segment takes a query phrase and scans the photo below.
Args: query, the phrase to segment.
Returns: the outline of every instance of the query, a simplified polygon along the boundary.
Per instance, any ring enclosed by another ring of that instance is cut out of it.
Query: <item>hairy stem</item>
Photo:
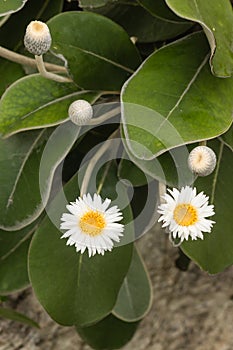
[[[111,118],[118,114],[121,110],[120,107],[121,106],[117,107],[108,112],[104,113],[104,114],[97,118],[91,119],[88,124],[89,125],[98,125]]]
[[[80,196],[82,197],[86,192],[87,194],[88,186],[88,185],[90,181],[92,173],[98,161],[107,150],[109,146],[109,142],[104,142],[103,144],[96,153],[94,157],[90,160],[85,173],[81,187],[80,192]],[[119,133],[119,129],[115,130],[108,139],[109,140],[115,138]]]
[[[199,143],[200,146],[206,146],[207,145],[207,141],[205,140],[201,141]]]
[[[35,55],[35,59],[37,64],[37,67],[39,71],[42,76],[51,80],[52,80],[59,82],[71,82],[73,81],[69,78],[68,78],[49,72],[46,70],[42,55],[39,56]]]
[[[0,46],[0,57],[2,57],[16,63],[33,67],[37,67],[37,65],[36,60],[12,51]],[[67,69],[65,67],[50,63],[44,63],[46,69],[57,72],[66,73],[67,73]]]

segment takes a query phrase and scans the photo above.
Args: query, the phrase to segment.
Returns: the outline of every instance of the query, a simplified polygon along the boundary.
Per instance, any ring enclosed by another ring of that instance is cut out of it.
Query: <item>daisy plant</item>
[[[81,337],[94,349],[114,349],[123,347],[132,337],[140,323],[150,309],[152,301],[151,281],[138,247],[138,241],[149,238],[143,237],[154,225],[162,240],[172,241],[169,247],[210,274],[218,273],[233,264],[232,169],[233,161],[232,118],[233,112],[232,3],[228,0],[206,2],[190,0],[129,1],[80,1],[38,1],[36,6],[29,0],[15,7],[11,1],[0,2],[0,76],[0,169],[0,283],[1,309],[9,309],[4,297],[31,286],[35,296],[54,321],[65,326],[74,326]],[[150,243],[151,249],[159,249]]]

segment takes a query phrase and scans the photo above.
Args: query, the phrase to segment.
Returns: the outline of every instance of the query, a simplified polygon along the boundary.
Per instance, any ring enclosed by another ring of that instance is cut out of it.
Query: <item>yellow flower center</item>
[[[189,204],[178,204],[174,210],[173,215],[173,217],[177,224],[181,225],[182,226],[187,226],[192,225],[196,223],[198,219],[197,211],[196,208]]]
[[[79,225],[81,229],[83,232],[84,233],[91,236],[96,236],[100,234],[105,227],[106,226],[106,222],[104,217],[103,214],[96,211],[94,211],[90,210],[81,217],[80,220]]]

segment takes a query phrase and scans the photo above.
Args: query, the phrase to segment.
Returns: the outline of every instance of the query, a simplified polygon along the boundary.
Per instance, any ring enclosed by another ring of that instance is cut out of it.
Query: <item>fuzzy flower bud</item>
[[[190,153],[188,159],[188,164],[191,171],[199,176],[206,176],[212,173],[216,165],[216,156],[213,150],[210,148],[206,146],[198,146],[193,149]]]
[[[91,104],[85,100],[76,100],[69,106],[68,113],[69,117],[74,124],[81,126],[86,124],[93,116],[93,110]]]
[[[48,26],[44,23],[40,21],[31,21],[29,25],[27,26],[26,31],[24,38],[24,44],[27,50],[31,53],[35,55],[39,56],[47,52],[49,49],[51,45],[51,41],[52,41],[50,32]]]

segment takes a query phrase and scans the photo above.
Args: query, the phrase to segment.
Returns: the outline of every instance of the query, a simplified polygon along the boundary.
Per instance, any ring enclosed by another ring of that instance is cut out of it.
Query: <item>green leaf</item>
[[[0,73],[2,78],[0,81],[0,96],[2,95],[7,88],[8,87],[16,80],[24,76],[24,72],[22,67],[19,65],[15,63],[9,62],[7,62],[7,64],[3,64],[5,63],[3,60],[0,60],[1,64],[0,65]]]
[[[82,328],[80,327],[76,327],[77,331],[84,341],[88,343],[92,348],[97,350],[112,349],[120,349],[130,340],[134,334],[138,325],[138,322],[134,322],[130,323],[124,322],[118,319],[111,314],[104,319],[96,324],[91,326]]]
[[[41,143],[43,139],[43,132],[34,131],[29,133],[23,133],[6,140],[0,139],[0,164],[1,168],[0,177],[1,188],[0,207],[1,214],[0,221],[0,228],[4,230],[17,230],[29,224],[40,214],[37,212],[38,206],[38,202],[40,203],[40,197],[38,176],[38,170],[40,163],[40,156],[38,152],[42,152]]]
[[[112,0],[80,0],[79,2],[79,6],[83,8],[89,8],[89,7],[93,8],[97,8],[105,5],[109,2],[112,2]]]
[[[164,0],[138,0],[138,3],[142,5],[154,18],[154,28],[153,30],[156,41],[160,40],[166,40],[177,36],[185,32],[193,26],[193,23],[182,19],[174,14],[165,4]]]
[[[170,9],[166,4],[164,0],[155,0],[157,1],[149,0],[136,0],[151,13],[156,17],[172,22],[182,22],[188,24],[188,22],[182,18],[177,16],[174,12],[170,10]]]
[[[9,15],[20,10],[25,4],[28,1],[26,0],[3,0],[5,1],[1,1],[0,6],[0,16],[7,15]]]
[[[186,146],[182,146],[174,148],[151,160],[140,159],[133,154],[129,148],[126,142],[123,137],[124,147],[131,161],[135,164],[137,168],[137,172],[135,172],[135,166],[130,166],[123,165],[123,170],[122,175],[120,172],[120,177],[123,178],[123,175],[136,186],[138,184],[142,183],[142,176],[135,175],[136,177],[134,180],[134,173],[137,174],[140,168],[145,175],[147,174],[147,183],[151,176],[151,178],[155,179],[171,187],[178,187],[189,184],[192,184],[194,180],[194,177],[189,168],[186,160],[188,159],[189,153]],[[121,171],[121,162],[119,166],[119,171]]]
[[[31,327],[40,328],[40,326],[33,320],[22,314],[11,309],[5,308],[0,307],[0,317],[1,317],[15,321],[17,321],[24,324],[31,326]]]
[[[8,232],[0,230],[0,294],[5,295],[22,289],[28,286],[29,282],[27,268],[27,258],[29,245],[31,238],[32,234],[36,228],[36,223],[35,223],[22,230],[14,232]]]
[[[135,1],[123,3],[119,2],[108,3],[104,6],[96,9],[94,7],[94,11],[108,17],[123,27],[127,32],[130,36],[134,36],[137,38],[137,42],[144,42],[146,43],[164,40],[174,37],[184,32],[189,29],[192,25],[192,23],[185,21],[174,15],[175,18],[179,18],[179,22],[172,21],[161,17],[156,15],[147,8],[146,6],[142,7]],[[156,1],[156,7],[159,7],[163,4]],[[93,11],[93,8],[89,8],[89,10]],[[171,12],[169,8],[165,5],[165,6]]]
[[[217,163],[216,170],[210,176],[199,178],[196,182],[196,186],[199,191],[203,191],[210,196],[210,201],[215,207],[215,215],[211,218],[216,222],[213,227],[212,232],[204,234],[204,240],[190,241],[182,243],[181,247],[185,254],[189,256],[193,260],[203,269],[212,274],[220,272],[233,263],[233,237],[232,232],[233,220],[232,216],[233,208],[233,204],[232,200],[233,196],[232,177],[233,152],[220,141],[214,140],[207,145],[215,151],[217,158]]]
[[[84,99],[90,102],[92,102],[99,97],[99,93],[95,92],[77,90],[77,88],[74,84],[66,83],[60,83],[43,78],[39,74],[35,74],[20,79],[10,86],[3,95],[0,101],[0,113],[1,117],[0,122],[0,131],[4,135],[10,135],[23,130],[32,129],[55,125],[59,124],[68,119],[68,109],[70,104],[77,99]]]
[[[59,127],[50,135],[53,130],[32,131],[25,133],[21,133],[4,140],[0,139],[0,165],[2,170],[0,173],[1,193],[0,202],[0,209],[2,214],[0,218],[0,228],[7,230],[18,230],[28,225],[36,219],[42,212],[48,201],[55,171],[60,163],[66,156],[76,141],[79,134],[80,128],[76,126],[71,122],[64,123]],[[47,142],[49,136],[49,141]]]
[[[75,247],[67,247],[64,239],[61,240],[61,233],[59,229],[61,214],[66,211],[65,205],[67,204],[62,192],[55,199],[51,206],[52,211],[49,216],[53,218],[53,223],[47,218],[42,224],[34,236],[32,242],[29,255],[29,274],[32,285],[39,301],[54,320],[59,323],[65,325],[73,325],[86,326],[102,319],[110,313],[116,301],[119,290],[129,267],[132,255],[132,244],[129,244],[117,247],[111,252],[107,252],[104,256],[96,255],[90,259],[86,253],[82,254],[76,252]],[[77,177],[75,176],[65,187],[65,192],[69,201],[73,201],[80,194],[77,185]],[[108,184],[102,183],[103,187],[104,193],[108,192],[108,197],[115,197],[115,192],[116,174],[108,173]],[[129,209],[124,212],[124,221],[132,220],[131,213]],[[126,225],[124,236],[126,237],[132,234]]]
[[[118,177],[122,180],[126,180],[130,181],[133,186],[142,186],[146,184],[148,182],[144,172],[142,172],[140,168],[137,167],[134,163],[129,160],[125,159],[121,159],[118,169]]]
[[[27,241],[22,242],[18,248],[10,255],[0,259],[0,292],[3,296],[23,289],[29,286],[29,281],[27,267],[27,258],[28,250],[30,242],[30,239],[25,240]],[[3,236],[3,243],[5,243],[6,233],[4,238]],[[2,243],[2,236],[0,238],[0,242]],[[1,231],[0,233],[1,236],[3,235]],[[8,236],[11,235],[8,231]]]
[[[109,90],[115,90],[120,89],[123,83],[140,63],[140,59],[137,50],[123,29],[110,20],[102,16],[93,13],[85,12],[67,12],[54,17],[48,23],[53,38],[52,49],[56,54],[62,54],[68,62],[68,67],[75,82],[84,89]]]
[[[179,16],[198,22],[202,26],[209,41],[211,49],[211,59],[210,61],[212,70],[215,75],[221,77],[229,77],[232,75],[233,69],[233,20],[232,6],[230,0],[211,0],[207,1],[199,0],[166,0],[167,5]]]
[[[151,160],[170,149],[187,143],[191,143],[200,140],[213,138],[225,132],[232,123],[232,116],[233,102],[232,98],[233,90],[233,78],[223,79],[214,77],[211,73],[207,62],[209,55],[208,45],[203,33],[195,33],[162,48],[151,55],[125,84],[122,90],[121,98],[123,103],[123,111],[122,115],[123,125],[127,146],[136,157],[143,160]]]
[[[141,319],[146,315],[149,310],[151,306],[152,300],[152,289],[150,279],[143,261],[138,252],[136,247],[133,252],[133,255],[130,267],[119,292],[117,300],[113,310],[113,314],[120,319],[126,322],[135,322]]]

